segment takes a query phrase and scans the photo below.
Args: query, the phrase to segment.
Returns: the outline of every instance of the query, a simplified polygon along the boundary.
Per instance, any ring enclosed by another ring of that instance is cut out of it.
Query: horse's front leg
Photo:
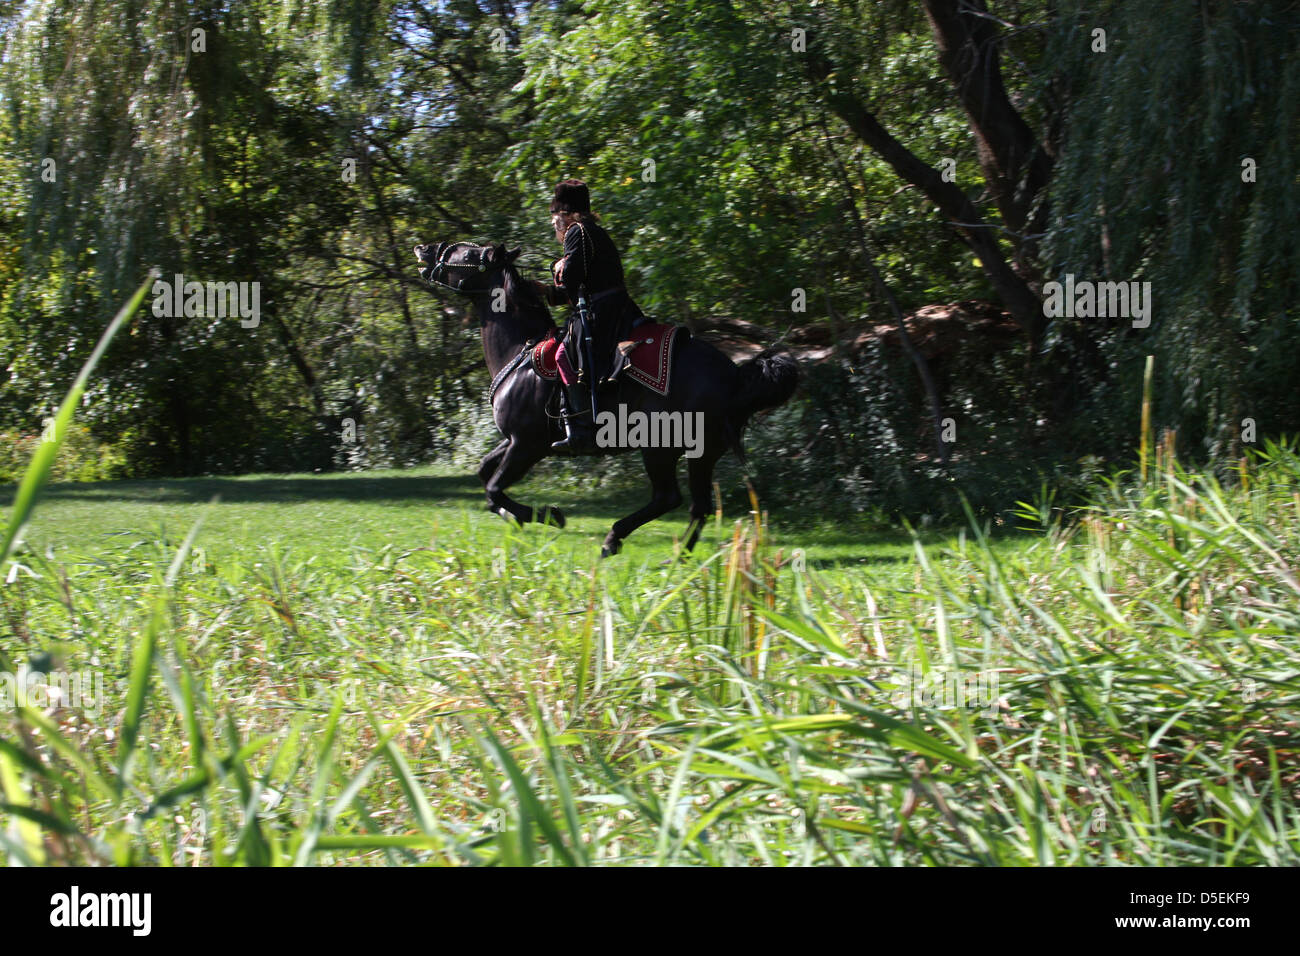
[[[504,438],[482,459],[477,473],[479,479],[486,487],[500,465],[502,459],[510,445],[510,438]],[[493,504],[490,493],[487,497],[488,501],[488,510],[496,513],[498,505]]]
[[[561,510],[550,505],[538,510],[518,502],[505,493],[505,489],[521,480],[533,466],[549,452],[549,445],[543,442],[522,442],[513,437],[505,440],[486,457],[480,467],[480,478],[491,461],[496,459],[496,467],[486,480],[485,487],[490,509],[508,520],[512,518],[519,523],[534,521],[552,523],[561,528],[565,526],[565,518]]]

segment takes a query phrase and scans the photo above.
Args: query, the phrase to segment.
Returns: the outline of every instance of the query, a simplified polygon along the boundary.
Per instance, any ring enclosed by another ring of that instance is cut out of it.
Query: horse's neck
[[[530,340],[536,340],[538,336],[535,331],[530,332],[533,324],[522,319],[514,312],[503,314],[493,314],[483,323],[482,340],[485,358],[489,373],[494,376],[509,362],[516,357]]]

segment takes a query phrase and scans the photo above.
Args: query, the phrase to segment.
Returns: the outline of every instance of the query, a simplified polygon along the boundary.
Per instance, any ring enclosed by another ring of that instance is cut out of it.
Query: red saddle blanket
[[[533,348],[531,356],[532,369],[543,379],[552,380],[556,378],[558,373],[557,362],[557,353],[562,341],[558,338],[552,335],[544,339]]]
[[[647,322],[634,327],[630,341],[619,343],[619,349],[628,355],[629,365],[623,374],[660,395],[666,395],[670,387],[673,344],[680,330],[678,326]],[[544,379],[554,379],[558,375],[565,384],[572,384],[576,377],[575,370],[559,338],[549,338],[536,345],[532,352],[532,367]]]

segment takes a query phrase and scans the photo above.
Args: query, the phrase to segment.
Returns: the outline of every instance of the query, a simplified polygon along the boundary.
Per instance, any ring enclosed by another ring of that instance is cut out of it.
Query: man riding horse
[[[549,305],[570,304],[575,310],[564,349],[578,371],[577,381],[563,388],[566,437],[552,445],[556,450],[573,454],[596,453],[595,434],[596,401],[603,386],[613,385],[624,361],[622,354],[615,356],[617,344],[630,336],[631,328],[646,319],[626,290],[620,254],[607,232],[599,225],[591,212],[588,186],[578,179],[567,179],[556,185],[550,208],[556,239],[563,245],[564,255],[552,265],[555,284],[537,283]]]
[[[583,425],[591,442],[588,389],[601,381],[599,374],[627,328],[643,317],[626,292],[618,251],[591,215],[586,185],[569,179],[556,188],[553,207],[557,239],[563,242],[565,255],[555,265],[555,285],[536,282],[528,290],[514,263],[521,251],[501,245],[443,241],[414,247],[422,279],[472,300],[482,328],[483,355],[492,381],[487,398],[502,439],[482,460],[478,472],[492,511],[521,523],[538,520],[564,526],[564,515],[554,507],[534,508],[511,498],[506,490],[523,479],[534,465],[552,453],[555,424],[548,411],[556,369],[562,378],[573,379],[571,361],[560,359],[554,346],[552,314],[532,292],[544,293],[552,304],[575,303],[595,315],[590,324],[600,345],[569,399],[567,440],[561,450],[583,448]],[[669,326],[638,327],[634,347],[655,353],[659,372],[647,381],[643,362],[634,370],[645,387],[621,388],[618,398],[634,413],[660,421],[679,420],[682,445],[673,441],[625,442],[602,453],[638,448],[653,492],[648,504],[615,522],[603,542],[601,556],[617,554],[628,534],[682,504],[677,465],[686,457],[691,517],[683,547],[690,551],[714,509],[714,472],[720,457],[730,449],[744,463],[743,434],[757,413],[781,406],[790,399],[799,379],[798,364],[788,355],[769,348],[740,366],[706,341],[675,335]],[[686,421],[700,423],[692,454],[686,454]],[[627,360],[620,354],[609,377]]]

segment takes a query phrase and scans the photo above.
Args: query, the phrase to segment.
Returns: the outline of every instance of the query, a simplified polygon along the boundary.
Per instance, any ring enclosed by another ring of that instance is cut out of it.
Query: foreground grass
[[[197,511],[212,481],[64,488],[34,512],[98,357],[142,302],[152,275],[115,317],[76,380],[7,508],[0,534],[0,699],[0,851],[9,863],[283,864],[386,863],[948,863],[1295,864],[1300,843],[1296,716],[1300,459],[1275,445],[1243,466],[1236,490],[1182,473],[1167,451],[1149,479],[1149,359],[1137,487],[1114,486],[1096,509],[1066,527],[1024,505],[1041,534],[995,546],[979,526],[945,546],[916,539],[913,562],[853,526],[771,525],[757,506],[733,525],[718,518],[697,555],[673,561],[665,524],[653,526],[615,561],[594,562],[588,517],[567,532],[486,524],[464,479],[438,474],[216,482],[229,503]]]
[[[925,543],[843,527],[766,526],[760,515],[717,521],[694,559],[670,561],[677,522],[656,522],[632,538],[624,556],[598,563],[599,536],[638,492],[582,509],[583,490],[536,486],[526,497],[570,509],[569,529],[513,528],[480,510],[474,481],[445,472],[56,486],[36,513],[4,586],[0,634],[11,671],[33,662],[56,674],[97,675],[102,693],[11,702],[0,719],[0,853],[15,863],[108,862],[157,864],[398,863],[1295,864],[1300,856],[1296,706],[1300,465],[1277,450],[1234,492],[1179,473],[1121,492],[1074,525],[993,543],[978,532]]]

